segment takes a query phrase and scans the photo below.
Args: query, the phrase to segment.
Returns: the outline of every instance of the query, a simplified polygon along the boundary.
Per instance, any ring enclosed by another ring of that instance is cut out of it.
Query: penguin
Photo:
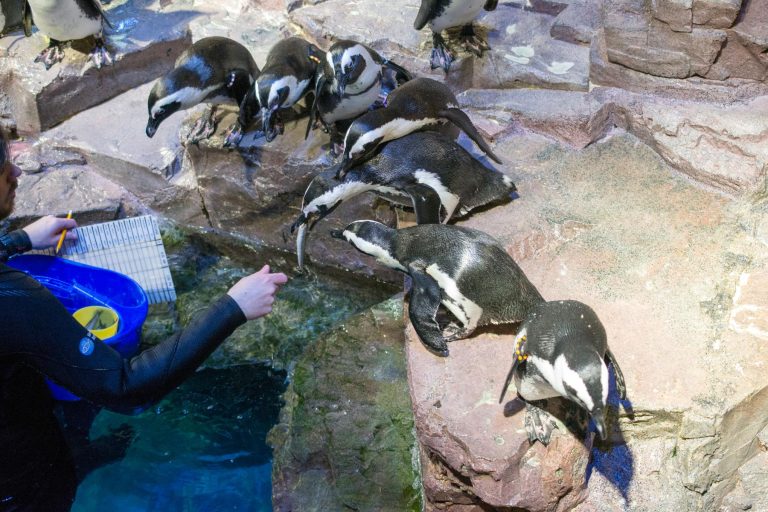
[[[478,327],[484,325],[522,322],[535,305],[543,302],[543,298],[499,242],[483,232],[469,228],[440,224],[424,224],[397,230],[374,221],[364,220],[351,223],[342,230],[331,231],[333,237],[346,240],[363,253],[373,256],[382,264],[408,274],[412,280],[409,317],[422,343],[437,355],[445,356],[449,354],[447,342],[466,337]],[[451,322],[444,330],[439,326],[435,315],[442,304],[459,322]]]
[[[342,121],[353,119],[371,109],[382,105],[385,98],[396,86],[413,78],[406,69],[384,58],[373,49],[361,43],[349,40],[339,40],[330,47],[326,54],[326,59],[318,69],[315,92],[315,100],[310,111],[310,119],[307,128],[307,137],[318,116],[325,130],[331,134],[332,142],[341,142],[336,123]],[[394,73],[394,78],[389,78],[388,72]]]
[[[23,22],[25,37],[31,37],[33,23],[44,34],[49,37],[49,46],[36,57],[34,62],[42,62],[46,69],[50,69],[54,64],[63,60],[64,54],[62,46],[64,42],[94,36],[95,46],[89,56],[96,67],[100,69],[104,64],[111,65],[114,61],[105,46],[102,36],[103,23],[112,26],[106,17],[98,0],[26,0],[23,10]]]
[[[260,112],[263,130],[267,141],[271,141],[283,132],[283,126],[277,110],[290,108],[309,92],[313,90],[318,64],[325,59],[324,52],[315,45],[297,37],[291,37],[277,43],[271,48],[261,73],[248,92],[241,106],[239,120],[241,126],[248,126],[254,112]]]
[[[235,102],[239,106],[259,75],[259,69],[249,51],[245,46],[229,38],[216,36],[200,39],[180,55],[171,71],[156,81],[148,96],[148,120],[146,128],[146,135],[151,138],[163,121],[175,112],[187,109],[203,102],[212,105],[195,124],[190,135],[190,141],[195,142],[208,137],[214,133],[216,126],[214,115],[217,104]]]
[[[496,9],[499,0],[422,0],[414,25],[415,30],[422,30],[428,23],[432,32],[433,46],[430,57],[430,63],[431,69],[442,67],[447,74],[454,59],[441,34],[443,30],[454,27],[462,27],[460,38],[466,50],[482,58],[483,52],[490,49],[488,43],[475,32],[473,21],[481,10],[492,11]]]
[[[395,89],[388,97],[386,107],[366,113],[354,121],[347,130],[344,140],[344,150],[339,171],[339,178],[343,178],[348,169],[372,156],[381,143],[398,138],[418,130],[446,125],[450,129],[460,128],[491,158],[498,163],[503,163],[494,153],[479,133],[467,115],[458,108],[458,100],[445,84],[428,78],[416,78]]]
[[[503,174],[487,168],[451,138],[436,132],[417,132],[385,144],[375,157],[349,170],[342,181],[335,178],[336,168],[332,167],[316,176],[310,183],[304,195],[301,212],[291,228],[292,234],[298,227],[297,244],[298,265],[302,269],[306,235],[318,221],[328,215],[343,202],[365,192],[371,191],[395,204],[414,207],[418,224],[447,222],[455,216],[462,217],[475,208],[509,199],[516,188],[512,180]]]
[[[605,413],[609,389],[608,362],[613,366],[619,397],[626,400],[626,388],[624,378],[616,359],[608,347],[605,329],[594,311],[588,305],[572,300],[541,302],[534,306],[520,327],[515,340],[515,358],[506,379],[500,400],[502,402],[510,381],[514,378],[518,394],[526,403],[526,428],[531,444],[537,440],[548,445],[555,424],[545,412],[529,402],[555,397],[563,397],[577,404],[591,415],[598,433],[602,440],[607,440]]]

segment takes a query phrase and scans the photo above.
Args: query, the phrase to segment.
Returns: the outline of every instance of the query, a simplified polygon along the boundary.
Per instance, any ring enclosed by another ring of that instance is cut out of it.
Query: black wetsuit
[[[190,375],[233,330],[246,321],[243,312],[231,297],[224,295],[192,320],[182,332],[128,360],[99,340],[82,327],[49,291],[29,276],[0,262],[0,512],[58,512],[70,510],[76,487],[73,461],[53,412],[53,401],[42,376],[49,377],[77,395],[105,407],[122,408],[145,405],[160,398]],[[0,260],[29,248],[29,240],[21,230],[0,238]]]

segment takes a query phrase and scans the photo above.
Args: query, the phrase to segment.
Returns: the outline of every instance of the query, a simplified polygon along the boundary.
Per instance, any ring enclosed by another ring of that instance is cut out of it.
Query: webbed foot
[[[51,68],[55,64],[62,61],[64,58],[64,54],[63,43],[55,40],[51,39],[48,47],[43,50],[34,60],[35,63],[42,62],[47,70]]]
[[[195,144],[199,143],[200,141],[208,138],[215,133],[217,123],[214,118],[215,107],[206,110],[202,116],[195,122],[187,138],[188,143]]]
[[[114,61],[112,56],[107,49],[104,42],[101,38],[96,38],[95,48],[91,51],[90,56],[91,61],[92,61],[97,69],[101,69],[102,66],[107,65],[112,65]]]
[[[451,342],[460,339],[466,338],[472,331],[457,324],[452,322],[443,329],[443,339],[447,342]]]
[[[433,48],[430,57],[430,63],[431,69],[441,67],[447,74],[454,59],[454,58],[441,35],[437,33],[433,33]]]
[[[476,33],[473,24],[468,24],[463,27],[459,39],[464,47],[468,52],[472,53],[478,57],[482,57],[484,51],[490,50],[490,47],[487,42]]]
[[[529,442],[533,443],[538,440],[545,446],[549,444],[553,430],[558,426],[548,412],[526,402],[525,430],[527,431]]]
[[[224,140],[223,146],[228,148],[231,147],[238,147],[243,137],[243,131],[241,126],[239,122],[235,122],[227,131]]]

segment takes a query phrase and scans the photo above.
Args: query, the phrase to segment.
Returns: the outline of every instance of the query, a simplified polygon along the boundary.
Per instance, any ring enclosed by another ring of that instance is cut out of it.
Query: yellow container
[[[88,306],[75,311],[73,316],[80,324],[88,329],[93,334],[102,340],[105,340],[115,335],[118,329],[119,317],[116,311],[110,308],[103,306]]]

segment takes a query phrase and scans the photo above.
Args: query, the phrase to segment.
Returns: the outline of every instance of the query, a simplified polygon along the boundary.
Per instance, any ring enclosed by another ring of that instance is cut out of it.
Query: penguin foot
[[[234,123],[227,131],[224,140],[223,147],[238,147],[243,137],[243,131],[239,123]]]
[[[457,324],[452,322],[443,330],[443,338],[446,342],[450,342],[461,339],[466,338],[471,332],[471,331]]]
[[[490,50],[490,47],[487,42],[475,32],[474,28],[471,24],[463,27],[462,31],[459,37],[460,42],[467,51],[474,54],[478,57],[482,57],[484,51]]]
[[[55,64],[62,61],[64,58],[64,51],[61,43],[51,41],[51,44],[40,53],[34,60],[35,63],[42,62],[47,70],[51,68]]]
[[[450,69],[451,65],[454,60],[454,57],[448,48],[443,38],[438,34],[433,34],[433,48],[430,57],[430,63],[431,69],[442,68],[447,74]]]
[[[526,429],[529,441],[532,445],[537,440],[546,446],[549,444],[553,430],[558,426],[548,413],[539,408],[526,402],[525,430]]]
[[[202,140],[207,139],[215,133],[216,127],[216,123],[214,119],[213,113],[210,111],[204,114],[194,124],[187,139],[188,143],[197,144]]]
[[[108,66],[113,64],[114,60],[112,56],[107,49],[103,41],[103,40],[97,38],[95,47],[90,54],[90,58],[94,65],[97,69],[101,69],[102,66],[106,65]]]

